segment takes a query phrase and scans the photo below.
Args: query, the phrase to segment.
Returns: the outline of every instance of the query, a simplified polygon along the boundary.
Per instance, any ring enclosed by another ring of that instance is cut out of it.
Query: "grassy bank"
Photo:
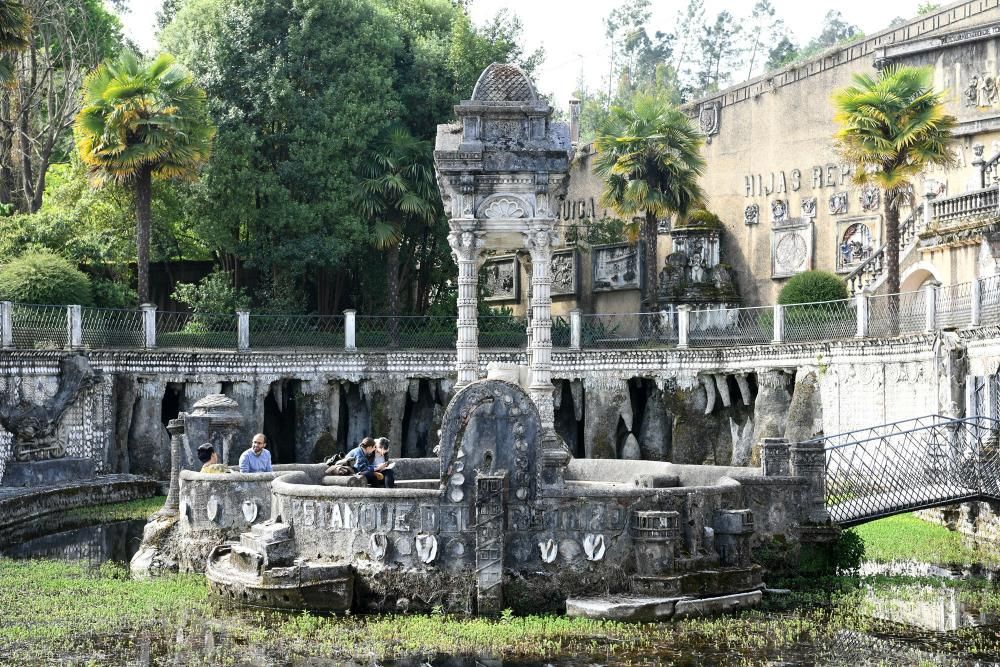
[[[989,660],[1000,659],[1000,634],[967,628],[936,639],[877,618],[879,600],[934,603],[944,586],[955,588],[959,599],[985,612],[1000,613],[1000,592],[984,579],[958,582],[908,577],[827,577],[768,583],[794,588],[792,594],[766,597],[762,608],[736,615],[663,624],[642,625],[547,616],[487,620],[431,615],[364,616],[335,617],[216,606],[201,576],[183,575],[148,581],[132,581],[125,566],[108,564],[96,569],[64,562],[0,560],[0,604],[6,612],[0,620],[0,665],[68,664],[130,664],[147,654],[155,665],[172,661],[182,664],[296,664],[313,657],[369,663],[403,657],[466,654],[562,664],[597,662],[620,664],[718,663],[755,664],[791,660],[861,664],[937,662],[937,657]],[[870,558],[880,560],[918,559],[962,561],[979,553],[941,528],[904,515],[858,528]],[[159,508],[163,499],[154,499],[86,511],[88,517],[106,520],[143,517]]]
[[[165,496],[155,496],[153,497],[127,502],[101,506],[86,507],[67,511],[59,516],[74,520],[100,522],[108,522],[145,519],[162,508],[165,500]]]
[[[852,528],[863,540],[865,547],[865,560],[876,562],[911,561],[938,564],[978,564],[989,567],[1000,567],[1000,549],[990,544],[975,544],[960,534],[923,520],[911,514],[902,514]]]

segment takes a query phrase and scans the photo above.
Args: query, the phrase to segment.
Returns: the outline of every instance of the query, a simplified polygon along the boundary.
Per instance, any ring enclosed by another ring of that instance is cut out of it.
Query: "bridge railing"
[[[886,295],[859,295],[845,300],[789,305],[693,310],[685,305],[657,312],[616,314],[583,314],[576,310],[567,318],[553,317],[552,340],[553,348],[586,349],[634,349],[738,346],[847,340],[857,338],[886,338],[945,329],[961,329],[1000,324],[1000,275],[944,287],[928,286],[914,292]],[[197,313],[160,311],[150,305],[134,310],[0,303],[0,346],[4,349],[154,349],[321,349],[346,351],[392,349],[453,350],[456,342],[457,318],[448,316],[406,316],[360,315],[351,309],[340,315],[277,315],[241,311],[234,313]],[[478,317],[479,344],[482,349],[524,349],[528,340],[528,319],[499,313]]]
[[[823,443],[825,458],[825,478],[824,501],[831,520],[842,525],[850,525],[906,511],[976,498],[1000,498],[1000,489],[997,478],[1000,455],[997,450],[997,437],[1000,432],[1000,422],[984,417],[957,419],[939,415],[928,416],[820,438],[808,443]]]

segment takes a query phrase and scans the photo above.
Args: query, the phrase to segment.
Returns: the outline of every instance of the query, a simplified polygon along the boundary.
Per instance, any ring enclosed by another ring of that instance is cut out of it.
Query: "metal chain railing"
[[[82,342],[85,347],[96,349],[127,349],[144,347],[143,311],[99,308],[82,308]]]
[[[772,340],[774,328],[774,308],[770,306],[753,308],[736,308],[692,311],[690,315],[689,334],[689,345],[696,347],[709,347],[739,345],[759,345],[766,344]]]
[[[156,311],[156,343],[159,348],[223,348],[236,349],[238,342],[237,314],[215,314]]]
[[[22,304],[14,304],[11,311],[12,341],[15,348],[24,349],[57,348],[65,347],[68,342],[68,312],[65,306]]]
[[[583,314],[573,310],[569,319],[553,317],[551,332],[552,348],[642,349],[686,345],[690,347],[717,347],[846,340],[856,337],[887,338],[937,330],[1000,325],[1000,275],[973,282],[888,295],[867,295],[845,300],[777,306],[688,310],[684,307],[651,313]],[[360,315],[348,310],[344,315],[286,315],[239,313],[200,313],[92,308],[4,303],[0,304],[0,326],[5,346],[23,349],[72,347],[98,349],[159,348],[260,349],[454,349],[457,336],[457,318],[450,316],[410,316]],[[503,313],[478,317],[478,345],[485,349],[524,349],[529,343],[529,319]]]
[[[955,419],[937,415],[920,418],[818,439],[823,442],[826,455],[825,504],[832,520],[844,527],[884,516],[941,504],[973,499],[1000,500],[999,456],[996,445],[1000,422],[983,417]]]

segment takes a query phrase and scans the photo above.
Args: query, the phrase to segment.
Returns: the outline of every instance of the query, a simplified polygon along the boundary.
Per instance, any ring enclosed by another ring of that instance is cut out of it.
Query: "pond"
[[[6,612],[0,621],[0,665],[130,665],[225,664],[270,667],[372,666],[433,667],[704,664],[837,665],[917,664],[964,665],[1000,664],[1000,595],[990,573],[963,568],[868,563],[859,575],[779,582],[792,590],[766,595],[763,608],[741,614],[663,624],[637,625],[550,617],[467,619],[442,615],[350,616],[341,617],[224,607],[210,600],[202,576],[184,575],[149,581],[132,581],[125,565],[140,543],[144,520],[116,511],[116,521],[90,521],[88,526],[57,518],[48,523],[59,530],[0,547],[0,605]]]

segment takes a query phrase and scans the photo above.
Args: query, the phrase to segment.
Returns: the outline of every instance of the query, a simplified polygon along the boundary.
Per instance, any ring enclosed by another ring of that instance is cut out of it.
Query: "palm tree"
[[[358,192],[358,204],[362,213],[370,221],[373,245],[386,253],[387,288],[391,335],[394,345],[398,340],[398,317],[400,309],[400,247],[404,239],[417,237],[440,218],[441,208],[434,175],[432,149],[430,144],[413,136],[407,129],[399,126],[391,126],[382,134],[366,157],[362,180]]]
[[[885,259],[887,293],[894,294],[899,292],[899,206],[910,195],[912,188],[911,179],[930,166],[949,167],[956,161],[949,145],[957,119],[945,113],[943,96],[932,90],[932,68],[889,66],[878,73],[877,77],[867,74],[854,74],[854,84],[835,92],[832,99],[836,110],[835,121],[841,126],[835,136],[838,151],[854,168],[854,181],[860,185],[876,185],[883,193],[886,237]]]
[[[133,53],[126,51],[116,59],[103,63],[86,78],[83,90],[83,104],[74,124],[76,143],[81,158],[98,186],[111,181],[134,188],[136,213],[138,276],[138,294],[141,303],[149,301],[149,255],[151,220],[151,183],[153,177],[168,179],[195,179],[200,166],[209,158],[215,129],[207,114],[204,90],[197,86],[191,73],[176,63],[170,54],[162,54],[146,66]]]
[[[30,34],[30,16],[23,4],[16,0],[0,0],[0,85],[6,85],[11,83],[14,75],[12,62],[9,56],[12,53],[24,50],[28,47]]]
[[[656,249],[658,218],[674,213],[684,215],[704,198],[698,179],[706,166],[700,151],[704,140],[684,113],[657,98],[640,95],[630,107],[613,107],[607,118],[598,129],[595,144],[596,152],[595,171],[606,180],[600,203],[627,218],[642,213],[641,226],[634,223],[628,226],[632,238],[642,237],[644,241],[645,291],[643,303],[651,312],[656,309],[658,298]]]

